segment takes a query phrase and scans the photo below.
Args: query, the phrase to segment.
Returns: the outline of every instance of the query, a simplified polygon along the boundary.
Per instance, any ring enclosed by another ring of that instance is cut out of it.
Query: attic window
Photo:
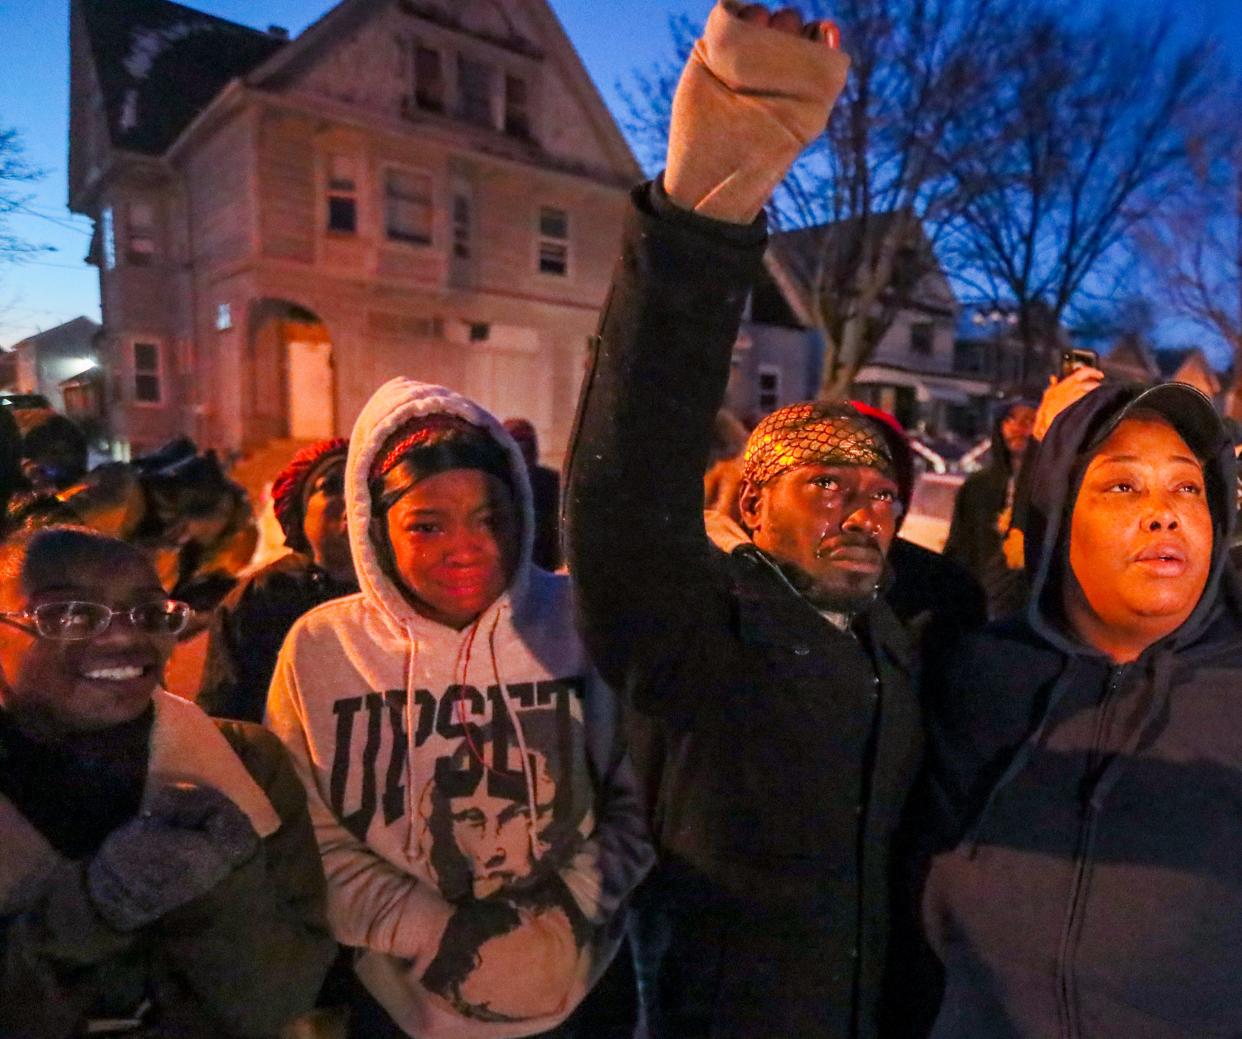
[[[492,86],[492,70],[487,64],[462,57],[458,57],[458,85],[459,113],[462,119],[480,126],[494,127],[491,98]]]
[[[443,112],[445,108],[445,98],[442,57],[438,50],[420,45],[414,45],[414,94],[416,107],[422,110],[434,112]]]
[[[352,157],[338,154],[331,154],[328,161],[327,200],[327,229],[332,232],[351,235],[357,233],[357,194],[356,163]]]
[[[529,111],[529,88],[525,79],[512,75],[505,75],[505,112],[504,133],[524,139],[531,138],[531,129]]]
[[[934,326],[932,322],[916,322],[910,326],[910,348],[912,353],[923,356],[929,356],[933,353],[934,341]]]

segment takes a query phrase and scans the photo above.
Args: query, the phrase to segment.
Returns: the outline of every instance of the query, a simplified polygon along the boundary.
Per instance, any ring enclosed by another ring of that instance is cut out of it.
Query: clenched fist
[[[702,39],[696,43],[680,81],[673,105],[664,189],[675,204],[710,218],[744,224],[755,218],[802,149],[824,129],[832,107],[844,86],[849,60],[837,47],[840,37],[833,22],[804,22],[797,11],[789,7],[770,14],[764,5],[721,0],[710,14]]]

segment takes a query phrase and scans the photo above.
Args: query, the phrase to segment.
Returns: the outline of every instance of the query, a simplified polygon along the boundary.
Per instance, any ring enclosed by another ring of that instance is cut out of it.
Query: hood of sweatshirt
[[[1207,495],[1213,523],[1213,546],[1209,580],[1194,611],[1182,626],[1160,643],[1160,648],[1188,646],[1202,634],[1219,607],[1228,582],[1225,578],[1234,517],[1235,460],[1231,443],[1208,398],[1188,385],[1172,383],[1149,388],[1106,383],[1065,410],[1054,422],[1028,464],[1032,466],[1024,515],[1025,562],[1031,589],[1026,616],[1034,630],[1070,656],[1096,652],[1068,632],[1061,618],[1061,578],[1068,570],[1070,518],[1087,463],[1104,440],[1137,408],[1158,412],[1171,423],[1204,464]]]
[[[373,511],[367,479],[376,456],[391,435],[409,420],[436,414],[454,415],[483,430],[506,450],[522,523],[520,560],[503,600],[518,601],[531,576],[534,523],[533,498],[525,462],[519,447],[497,419],[475,403],[444,387],[400,377],[389,380],[374,393],[355,422],[347,458],[345,488],[349,539],[362,595],[400,632],[442,626],[421,616],[385,571],[370,534]],[[500,599],[486,613],[502,608]]]

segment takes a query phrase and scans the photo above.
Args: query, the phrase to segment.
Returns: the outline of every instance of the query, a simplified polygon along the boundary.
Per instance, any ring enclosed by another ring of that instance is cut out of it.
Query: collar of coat
[[[245,813],[261,838],[269,837],[281,827],[281,819],[265,793],[253,779],[213,720],[195,705],[160,689],[154,696],[155,714],[151,734],[149,765],[144,794],[144,804],[159,787],[180,781],[210,787],[225,795]],[[0,918],[30,904],[63,859],[8,798],[0,796]]]

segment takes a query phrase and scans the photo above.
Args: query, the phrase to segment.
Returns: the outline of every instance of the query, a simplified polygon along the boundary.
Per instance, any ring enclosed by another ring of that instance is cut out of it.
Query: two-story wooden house
[[[346,433],[363,403],[381,382],[398,374],[459,388],[502,416],[530,417],[554,457],[567,440],[584,359],[617,250],[626,189],[641,171],[550,7],[542,0],[344,0],[293,40],[276,27],[263,33],[163,0],[71,0],[70,208],[96,222],[90,261],[98,265],[114,434],[124,450],[139,452],[182,432],[224,450],[251,450],[269,442]]]

